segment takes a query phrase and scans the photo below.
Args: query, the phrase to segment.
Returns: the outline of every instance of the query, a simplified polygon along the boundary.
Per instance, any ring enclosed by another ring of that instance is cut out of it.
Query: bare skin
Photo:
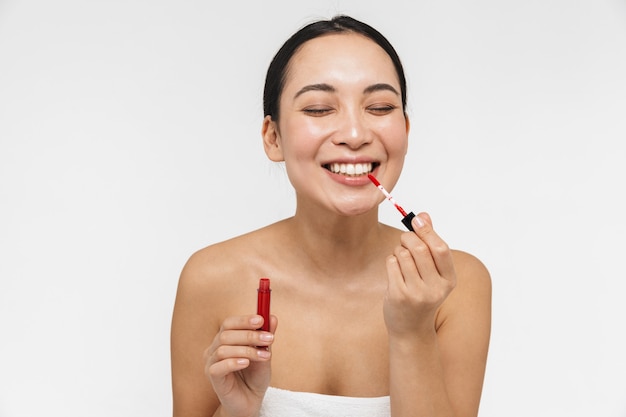
[[[250,233],[200,250],[191,257],[181,275],[172,324],[172,367],[175,416],[257,416],[267,387],[357,397],[391,396],[392,416],[477,416],[489,341],[491,284],[487,270],[474,256],[451,249],[434,231],[430,217],[422,212],[414,221],[415,232],[406,232],[378,223],[379,191],[365,180],[328,173],[328,162],[345,160],[374,161],[375,174],[389,190],[398,179],[404,157],[409,124],[392,90],[399,88],[393,67],[377,45],[359,35],[333,35],[309,41],[296,56],[281,101],[281,122],[265,119],[262,132],[267,155],[274,161],[284,160],[298,199],[295,216]],[[259,277],[270,277],[272,285],[272,321],[269,332],[259,332],[261,317],[254,315]],[[321,83],[333,89],[304,89]],[[350,59],[346,59],[346,51],[356,51]]]

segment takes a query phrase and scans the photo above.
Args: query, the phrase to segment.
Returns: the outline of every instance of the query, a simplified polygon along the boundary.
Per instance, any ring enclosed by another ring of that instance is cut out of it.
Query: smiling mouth
[[[354,177],[368,174],[372,172],[380,163],[358,163],[354,164],[348,163],[331,163],[329,164],[324,164],[323,167],[333,173],[348,176]]]

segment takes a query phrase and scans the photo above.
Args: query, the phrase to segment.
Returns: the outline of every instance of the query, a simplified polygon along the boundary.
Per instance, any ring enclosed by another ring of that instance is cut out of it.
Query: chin
[[[353,217],[362,215],[366,214],[372,210],[373,208],[371,204],[365,204],[359,205],[352,203],[351,204],[347,204],[343,206],[336,206],[335,209],[340,215],[348,217]]]

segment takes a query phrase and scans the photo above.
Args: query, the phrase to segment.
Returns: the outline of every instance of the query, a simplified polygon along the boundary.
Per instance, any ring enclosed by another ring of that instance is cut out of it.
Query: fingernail
[[[268,359],[271,355],[271,354],[269,351],[261,349],[257,349],[257,354],[260,358],[264,359]]]
[[[259,339],[263,341],[268,341],[268,342],[273,340],[274,336],[272,333],[262,333],[259,335]]]
[[[261,323],[261,317],[257,316],[250,318],[250,324],[253,325],[260,325]]]
[[[414,229],[418,229],[424,226],[425,224],[423,220],[418,216],[415,216],[412,221]]]

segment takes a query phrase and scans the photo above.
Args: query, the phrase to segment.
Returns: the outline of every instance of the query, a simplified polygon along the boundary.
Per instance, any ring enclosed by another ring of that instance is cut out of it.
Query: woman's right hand
[[[259,315],[250,315],[225,318],[211,345],[204,351],[205,374],[212,384],[214,390],[220,401],[222,415],[241,417],[257,416],[259,412],[264,395],[270,383],[270,366],[271,352],[269,348],[274,340],[274,335],[277,325],[277,318],[271,315],[270,332],[258,331],[263,323],[263,318]]]

